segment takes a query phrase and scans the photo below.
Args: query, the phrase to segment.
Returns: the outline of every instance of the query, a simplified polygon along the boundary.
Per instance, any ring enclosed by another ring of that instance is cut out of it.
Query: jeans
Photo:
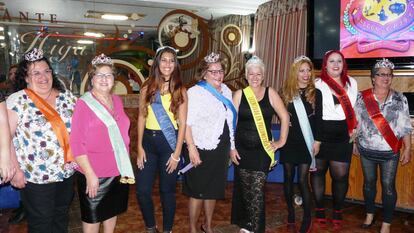
[[[25,209],[28,223],[28,233],[64,233],[68,232],[69,210],[74,194],[74,189],[73,184],[74,180],[73,175],[61,182],[57,182],[45,184],[38,184],[27,182],[26,187],[21,190],[21,199]]]
[[[361,154],[361,161],[364,177],[364,185],[363,189],[366,208],[367,213],[374,214],[375,210],[375,200],[377,189],[376,190],[377,174],[377,168],[380,167],[380,175],[382,190],[382,203],[384,212],[383,217],[383,221],[387,223],[391,223],[394,209],[395,209],[397,199],[397,195],[395,185],[396,173],[399,160],[399,154],[397,154],[390,159],[382,161],[380,161],[369,159],[363,154],[368,153],[371,155],[376,153],[374,151],[362,148],[358,148]],[[377,155],[381,154],[381,152],[378,152]]]
[[[176,199],[175,195],[176,191],[176,182],[178,171],[178,167],[173,173],[168,174],[166,170],[166,164],[170,158],[172,151],[161,130],[149,130],[145,129],[143,137],[143,145],[146,155],[146,161],[142,170],[138,169],[136,176],[137,181],[136,190],[136,194],[139,205],[144,218],[144,221],[147,228],[151,228],[156,226],[154,211],[154,206],[152,198],[152,190],[157,172],[160,180],[159,185],[159,189],[163,214],[163,231],[171,231],[173,226],[174,218],[176,207]]]

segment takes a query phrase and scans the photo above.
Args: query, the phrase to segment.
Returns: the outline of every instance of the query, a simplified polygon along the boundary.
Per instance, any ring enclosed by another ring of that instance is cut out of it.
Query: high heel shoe
[[[332,222],[333,226],[333,231],[336,232],[334,231],[339,231],[342,227],[342,211],[340,210],[335,210],[334,209]]]
[[[207,232],[204,227],[204,225],[203,223],[200,227],[201,232],[203,233],[207,233]]]
[[[316,208],[315,211],[316,212],[315,215],[315,222],[319,227],[324,228],[327,226],[327,220],[325,214],[325,208]]]
[[[310,218],[309,220],[307,220],[303,221],[301,227],[297,233],[310,233],[312,230],[312,222]]]
[[[376,220],[376,217],[374,216],[371,222],[371,223],[368,224],[364,223],[359,226],[363,229],[367,229],[374,225]]]

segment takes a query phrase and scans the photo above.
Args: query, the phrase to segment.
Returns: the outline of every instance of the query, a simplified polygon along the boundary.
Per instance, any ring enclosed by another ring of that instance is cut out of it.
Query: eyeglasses
[[[93,76],[98,78],[101,79],[105,79],[103,78],[109,79],[114,78],[114,74],[112,73],[105,73],[107,74],[103,73],[97,73]]]
[[[206,70],[209,72],[213,75],[222,74],[224,74],[224,70]]]
[[[379,76],[383,78],[389,78],[393,77],[393,74],[381,73],[377,73],[374,75]]]

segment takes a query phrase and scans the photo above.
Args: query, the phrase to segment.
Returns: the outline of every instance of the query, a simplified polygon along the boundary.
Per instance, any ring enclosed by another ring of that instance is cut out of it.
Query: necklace
[[[379,99],[378,97],[378,100],[381,111],[385,108],[386,102],[389,97],[390,91],[390,90],[389,88],[386,96],[385,99],[384,98],[382,105],[381,102]]]
[[[53,91],[53,89],[51,89],[51,90],[46,98],[44,98],[44,100],[48,100],[51,95]]]
[[[93,95],[103,104],[109,109],[112,111],[113,111],[113,105],[111,96],[105,96],[100,94],[93,91],[92,90]]]

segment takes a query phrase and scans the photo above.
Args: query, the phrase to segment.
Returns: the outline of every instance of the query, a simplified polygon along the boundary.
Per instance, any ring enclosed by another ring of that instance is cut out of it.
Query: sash
[[[335,93],[341,105],[346,117],[346,121],[348,128],[348,132],[350,136],[356,127],[357,125],[357,121],[355,113],[346,91],[335,81],[330,77],[321,77],[321,78]]]
[[[196,84],[202,87],[208,91],[220,101],[228,108],[232,111],[233,115],[233,132],[237,131],[236,130],[237,114],[237,112],[231,100],[228,99],[220,93],[213,87],[205,81],[201,81]]]
[[[163,134],[172,150],[174,151],[176,147],[177,141],[176,131],[167,113],[162,104],[161,95],[160,96],[160,91],[156,91],[155,94],[155,100],[151,105],[152,109],[157,120],[159,124]]]
[[[313,153],[313,149],[314,139],[311,128],[307,113],[300,95],[297,95],[293,100],[294,107],[297,115],[302,133],[309,152],[312,160],[309,171],[316,171],[316,168],[315,157]]]
[[[111,143],[114,153],[118,169],[119,169],[121,176],[120,182],[126,184],[134,184],[135,180],[133,171],[128,152],[122,137],[121,133],[117,124],[113,117],[109,113],[105,107],[101,104],[94,98],[90,92],[86,92],[81,98],[95,114],[106,126],[108,128],[108,132]]]
[[[29,97],[51,125],[52,129],[56,136],[58,141],[64,152],[64,169],[66,170],[76,168],[77,166],[73,157],[69,143],[69,134],[65,124],[61,118],[58,112],[43,99],[39,96],[33,91],[27,88],[24,90]]]
[[[257,100],[250,86],[249,86],[242,90],[245,95],[251,111],[253,116],[256,127],[263,147],[270,158],[271,160],[270,168],[277,164],[277,159],[275,162],[275,157],[274,155],[275,153],[272,148],[269,140],[265,123],[261,109]]]
[[[386,141],[392,149],[394,153],[398,153],[400,149],[402,146],[402,140],[397,138],[387,121],[380,111],[378,104],[374,97],[372,89],[368,89],[361,92],[368,114],[375,125]]]

